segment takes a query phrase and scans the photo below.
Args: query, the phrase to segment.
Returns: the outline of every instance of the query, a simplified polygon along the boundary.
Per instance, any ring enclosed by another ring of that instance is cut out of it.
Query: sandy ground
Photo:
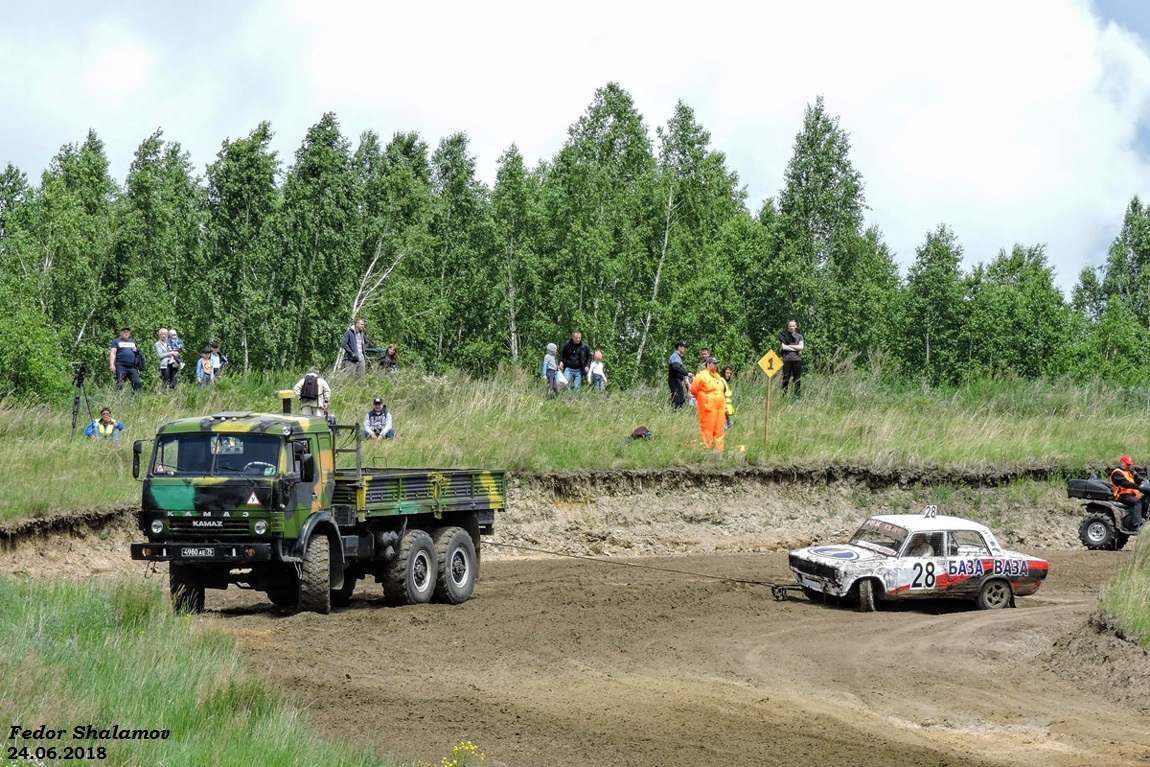
[[[378,584],[361,581],[351,606],[327,616],[283,613],[257,594],[235,590],[208,593],[208,612],[196,622],[236,633],[252,669],[281,686],[321,733],[403,758],[436,762],[459,740],[479,744],[491,766],[584,765],[1036,765],[1150,765],[1150,655],[1096,627],[1094,617],[1099,589],[1130,557],[1129,552],[1087,552],[1076,544],[1076,506],[1040,490],[1022,502],[979,491],[954,499],[957,511],[991,522],[1009,543],[1051,560],[1051,576],[1040,591],[1011,610],[982,612],[953,601],[887,607],[874,615],[811,603],[798,596],[777,603],[766,583],[792,583],[785,551],[811,540],[836,540],[871,512],[910,509],[920,501],[914,489],[875,490],[853,482],[795,488],[708,481],[679,486],[679,479],[609,492],[560,492],[539,483],[517,483],[494,542],[488,542],[476,595],[462,606],[384,607]],[[127,542],[136,537],[128,521],[17,541],[0,553],[0,572],[27,578],[143,576],[143,568],[127,559]],[[586,557],[544,555],[521,546]]]

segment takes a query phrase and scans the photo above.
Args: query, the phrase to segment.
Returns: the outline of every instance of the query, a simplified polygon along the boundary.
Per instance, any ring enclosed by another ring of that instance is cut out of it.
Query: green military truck
[[[205,589],[225,589],[230,585],[265,592],[273,603],[282,607],[325,613],[350,601],[358,580],[371,576],[382,585],[384,601],[395,606],[436,600],[458,605],[470,598],[480,567],[480,537],[492,534],[496,512],[505,508],[506,486],[503,471],[456,469],[393,470],[363,467],[362,444],[357,427],[330,426],[324,418],[291,414],[291,392],[283,392],[283,414],[229,412],[172,421],[159,427],[144,476],[139,525],[148,541],[130,544],[132,559],[169,563],[170,590],[177,609],[195,612],[204,610]],[[139,479],[145,441],[134,444],[133,475]],[[354,466],[343,467],[336,466],[340,454],[354,454]]]

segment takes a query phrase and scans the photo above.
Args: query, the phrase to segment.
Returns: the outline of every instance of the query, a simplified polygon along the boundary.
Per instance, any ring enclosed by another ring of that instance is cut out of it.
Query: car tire
[[[858,581],[857,587],[858,595],[858,607],[860,612],[875,612],[877,608],[876,597],[874,589],[874,582],[869,579]]]
[[[992,579],[983,584],[977,599],[979,609],[987,610],[994,609],[1002,609],[1013,605],[1013,593],[1008,582],[1000,579]]]
[[[827,601],[824,593],[812,588],[803,586],[805,587],[801,587],[802,592],[807,599],[813,602],[823,604]]]
[[[1079,539],[1088,550],[1117,550],[1117,534],[1113,519],[1109,514],[1097,513],[1092,513],[1083,520],[1079,528]]]

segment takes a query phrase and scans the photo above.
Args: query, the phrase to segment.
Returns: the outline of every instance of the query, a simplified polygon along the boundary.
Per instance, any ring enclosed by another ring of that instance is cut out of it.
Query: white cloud
[[[1082,266],[1100,262],[1132,195],[1145,194],[1150,178],[1147,114],[1150,97],[1150,54],[1145,40],[1099,17],[1084,0],[846,3],[817,0],[801,4],[591,2],[562,6],[526,2],[390,4],[365,0],[322,3],[300,0],[292,5],[269,1],[160,12],[141,2],[135,15],[85,9],[69,15],[32,12],[31,27],[0,33],[0,93],[8,119],[0,121],[0,164],[10,160],[36,176],[63,142],[81,140],[90,126],[106,141],[114,173],[122,179],[135,147],[157,127],[189,149],[200,168],[213,159],[222,140],[246,135],[262,120],[271,120],[282,159],[289,164],[307,129],[326,111],[334,111],[352,142],[367,128],[387,138],[396,131],[417,130],[430,144],[455,131],[467,131],[483,178],[492,181],[499,153],[515,142],[530,163],[553,156],[598,88],[614,79],[632,94],[651,131],[670,116],[678,98],[687,102],[748,188],[751,209],[778,192],[805,106],[821,94],[853,141],[852,158],[865,178],[870,215],[905,266],[926,233],[941,222],[953,226],[973,264],[1015,244],[1046,243],[1063,287],[1070,287]]]

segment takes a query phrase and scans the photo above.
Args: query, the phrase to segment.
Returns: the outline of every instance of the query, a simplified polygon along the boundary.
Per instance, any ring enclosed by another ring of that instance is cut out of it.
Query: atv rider
[[[1147,500],[1145,495],[1140,491],[1140,485],[1146,480],[1133,471],[1133,463],[1131,457],[1123,455],[1120,459],[1120,466],[1111,472],[1109,479],[1114,489],[1114,500],[1128,507],[1129,511],[1123,522],[1128,529],[1136,531],[1143,523]]]

